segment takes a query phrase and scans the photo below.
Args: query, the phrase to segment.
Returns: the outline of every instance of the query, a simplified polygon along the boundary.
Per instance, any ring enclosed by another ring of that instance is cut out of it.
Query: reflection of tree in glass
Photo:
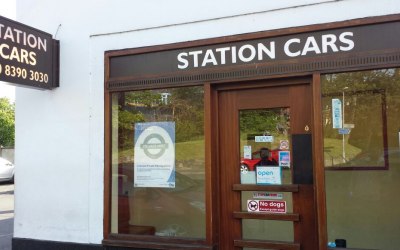
[[[247,134],[262,134],[267,135],[282,134],[286,135],[289,133],[290,123],[289,108],[277,108],[275,109],[249,110],[240,113],[240,131],[246,131]],[[246,136],[246,134],[242,132],[242,136]]]
[[[172,118],[176,123],[176,142],[184,141],[188,141],[196,139],[202,138],[204,131],[203,132],[204,125],[203,118],[204,120],[203,97],[204,95],[202,87],[191,87],[187,88],[176,88],[171,90],[171,102],[163,108],[168,108],[172,114]]]
[[[155,90],[136,91],[126,92],[118,95],[119,110],[118,115],[120,146],[124,148],[129,147],[133,147],[134,124],[138,122],[152,122],[175,121],[176,138],[176,142],[198,139],[202,137],[203,133],[203,87],[188,87],[184,88],[179,88]],[[168,100],[165,100],[165,93],[168,93]],[[164,93],[164,99],[161,98]]]
[[[387,133],[389,139],[388,144],[389,148],[394,146],[398,142],[389,138],[395,138],[399,128],[392,125],[399,124],[400,110],[400,73],[399,69],[385,69],[379,70],[346,73],[325,75],[322,81],[323,97],[323,118],[324,134],[325,138],[339,139],[342,138],[337,129],[333,129],[331,103],[333,97],[344,101],[344,124],[355,124],[349,135],[346,135],[348,145],[354,146],[363,151],[360,154],[368,153],[370,159],[374,155],[381,156],[384,149],[383,140],[384,133]],[[385,121],[387,121],[387,130],[384,132]]]
[[[14,146],[15,128],[15,105],[10,103],[8,99],[6,98],[0,98],[0,146]]]
[[[290,117],[289,108],[282,108],[280,111],[280,113],[276,127],[278,133],[285,135],[288,135],[290,126]]]

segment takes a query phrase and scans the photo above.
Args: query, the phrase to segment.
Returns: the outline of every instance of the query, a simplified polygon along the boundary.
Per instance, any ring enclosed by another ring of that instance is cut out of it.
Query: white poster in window
[[[255,136],[255,142],[272,142],[274,141],[274,137],[272,136]]]
[[[150,122],[148,123],[135,123],[134,148],[134,187],[150,187],[173,188],[175,187],[175,122]]]
[[[245,144],[243,151],[244,149],[244,159],[252,159],[252,147],[250,146],[246,146]]]

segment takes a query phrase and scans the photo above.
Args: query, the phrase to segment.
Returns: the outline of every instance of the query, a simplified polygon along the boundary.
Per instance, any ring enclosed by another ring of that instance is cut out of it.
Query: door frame
[[[221,226],[219,220],[220,212],[220,187],[218,182],[220,177],[219,160],[218,151],[219,147],[218,120],[218,96],[220,91],[224,91],[277,86],[285,86],[308,83],[310,87],[311,107],[312,112],[311,117],[312,148],[313,162],[313,178],[314,182],[315,216],[316,225],[318,233],[317,238],[319,249],[327,249],[326,216],[325,191],[325,185],[323,163],[323,139],[321,109],[320,74],[315,73],[311,75],[287,78],[265,79],[261,85],[259,81],[252,81],[220,84],[206,84],[205,87],[205,129],[208,133],[205,138],[209,138],[206,143],[207,174],[211,181],[209,183],[206,188],[210,189],[214,195],[211,197],[207,197],[207,202],[210,213],[208,215],[213,222],[209,225],[207,234],[210,234],[210,238],[214,244],[219,245],[219,231]]]

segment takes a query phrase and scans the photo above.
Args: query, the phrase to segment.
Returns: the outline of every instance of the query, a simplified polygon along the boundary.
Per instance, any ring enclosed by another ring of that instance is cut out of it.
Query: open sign
[[[262,185],[278,185],[282,184],[282,171],[280,166],[257,166],[256,171],[256,180],[257,184]]]

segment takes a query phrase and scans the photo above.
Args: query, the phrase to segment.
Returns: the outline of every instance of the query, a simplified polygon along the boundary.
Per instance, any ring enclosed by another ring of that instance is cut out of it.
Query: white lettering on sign
[[[256,47],[250,44],[246,44],[237,48],[236,46],[219,48],[213,49],[209,49],[204,52],[204,54],[202,50],[187,52],[179,53],[177,57],[179,69],[185,69],[190,66],[195,67],[203,67],[212,65],[213,66],[222,65],[226,64],[228,56],[229,54],[230,63],[236,63],[238,58],[242,62],[250,62],[256,59],[260,61],[267,59],[275,59],[275,42],[271,42],[268,46],[262,43],[258,43]]]
[[[301,46],[302,42],[299,38],[294,38],[287,41],[284,46],[284,50],[286,55],[290,57],[296,57],[301,55],[304,56],[312,52],[317,55],[323,53],[330,53],[329,48],[333,52],[345,51],[349,51],[353,49],[355,44],[349,37],[353,37],[353,32],[344,32],[339,35],[339,42],[345,46],[337,46],[336,44],[338,39],[337,39],[336,35],[332,34],[321,35],[321,42],[322,52],[317,42],[316,38],[313,36],[308,37],[303,46]],[[293,46],[291,45],[297,44],[297,46]],[[297,47],[297,49],[293,49],[293,47]]]
[[[24,63],[30,65],[36,65],[36,53],[32,51],[28,51],[24,49],[16,47],[11,47],[7,44],[0,44],[0,57],[4,59],[12,61],[15,60],[20,63]]]
[[[204,67],[224,65],[228,63],[235,64],[239,62],[244,63],[253,63],[277,59],[276,58],[277,53],[276,49],[277,47],[275,41],[254,44],[246,44],[239,46],[234,46],[195,51],[182,52],[177,55],[178,64],[177,65],[178,69],[186,69],[192,67]],[[311,55],[317,55],[329,53],[335,53],[343,51],[351,51],[355,46],[353,39],[353,32],[343,32],[338,35],[332,34],[326,34],[319,36],[310,36],[304,39],[296,38],[292,38],[286,41],[283,45],[283,52],[286,56],[294,58],[295,57]]]
[[[285,213],[287,212],[286,201],[268,200],[247,200],[247,208],[248,212],[260,212],[279,213]]]
[[[0,23],[0,39],[6,42],[11,42],[10,44],[5,43],[0,43],[0,58],[10,61],[14,61],[25,64],[35,66],[37,62],[36,56],[36,52],[25,49],[18,46],[17,45],[22,45],[28,48],[41,51],[47,52],[47,39],[42,38],[25,32],[15,28],[9,27],[5,25]],[[10,45],[11,44],[17,44],[14,46]]]
[[[27,33],[17,29],[16,28],[8,27],[0,23],[0,37],[4,40],[9,40],[15,43],[31,47],[29,48],[40,50],[47,51],[47,40],[40,37],[38,37],[32,34],[27,34]]]

